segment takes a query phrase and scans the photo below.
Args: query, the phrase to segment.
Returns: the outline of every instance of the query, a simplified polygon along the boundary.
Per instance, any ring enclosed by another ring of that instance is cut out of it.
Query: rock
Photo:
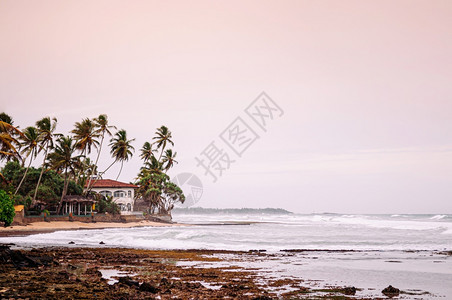
[[[102,240],[99,244],[104,245],[105,244]]]
[[[389,297],[398,296],[400,294],[400,290],[399,289],[394,287],[390,285],[389,286],[382,290],[382,293],[387,296]]]
[[[134,286],[139,287],[139,282],[131,279],[129,276],[125,276],[127,277],[119,277],[118,282],[130,286]]]
[[[139,290],[142,291],[147,292],[154,293],[154,294],[158,292],[158,289],[152,285],[146,282],[145,282],[140,285]]]
[[[16,250],[11,250],[9,246],[7,245],[3,245],[0,249],[0,260],[4,263],[12,263],[16,269],[18,269],[26,267],[31,267],[35,268],[43,265],[38,261],[36,261],[29,257]]]
[[[102,277],[102,273],[97,269],[99,268],[94,267],[93,268],[89,268],[86,270],[86,274],[90,275],[94,275],[96,277],[102,278],[100,277]]]
[[[346,287],[342,289],[342,293],[344,293],[346,295],[355,295],[356,293],[356,288],[352,286],[353,287]]]
[[[58,272],[58,276],[59,275],[64,278],[67,279],[69,279],[70,275],[68,272],[63,270],[63,271]]]
[[[75,242],[71,241],[67,244],[75,244]]]

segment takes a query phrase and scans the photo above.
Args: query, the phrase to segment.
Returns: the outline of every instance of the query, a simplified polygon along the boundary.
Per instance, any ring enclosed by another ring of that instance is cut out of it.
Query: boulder
[[[146,282],[145,282],[141,284],[139,288],[140,291],[154,293],[154,294],[158,292],[158,289],[154,286]]]
[[[385,295],[389,297],[398,296],[400,294],[400,290],[399,289],[394,287],[391,285],[390,285],[381,291]]]

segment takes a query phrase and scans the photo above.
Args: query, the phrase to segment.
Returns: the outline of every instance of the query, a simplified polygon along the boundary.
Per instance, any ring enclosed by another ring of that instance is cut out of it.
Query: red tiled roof
[[[109,179],[100,179],[92,183],[91,182],[93,188],[138,188],[137,186],[132,184],[126,183],[121,182]],[[85,185],[85,187],[87,187],[88,181],[87,181]]]

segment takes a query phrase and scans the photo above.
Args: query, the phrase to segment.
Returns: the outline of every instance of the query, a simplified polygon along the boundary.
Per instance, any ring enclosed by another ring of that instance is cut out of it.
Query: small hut
[[[63,198],[63,214],[68,214],[72,213],[74,215],[89,215],[93,212],[94,204],[98,202],[97,201],[91,198],[87,198],[79,195],[68,195]]]

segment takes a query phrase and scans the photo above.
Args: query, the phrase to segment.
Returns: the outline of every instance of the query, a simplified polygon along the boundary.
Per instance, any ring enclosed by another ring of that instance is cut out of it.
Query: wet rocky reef
[[[108,248],[48,248],[12,250],[9,245],[0,245],[0,299],[229,299],[361,299],[355,296],[356,287],[333,287],[320,291],[316,291],[304,286],[301,279],[280,278],[274,279],[266,278],[256,270],[238,267],[226,261],[223,254],[230,254],[232,251],[198,250],[174,250],[170,251]],[[261,252],[243,252],[247,257],[269,255]],[[218,263],[218,267],[212,267],[212,262]],[[236,255],[241,252],[232,252]]]

